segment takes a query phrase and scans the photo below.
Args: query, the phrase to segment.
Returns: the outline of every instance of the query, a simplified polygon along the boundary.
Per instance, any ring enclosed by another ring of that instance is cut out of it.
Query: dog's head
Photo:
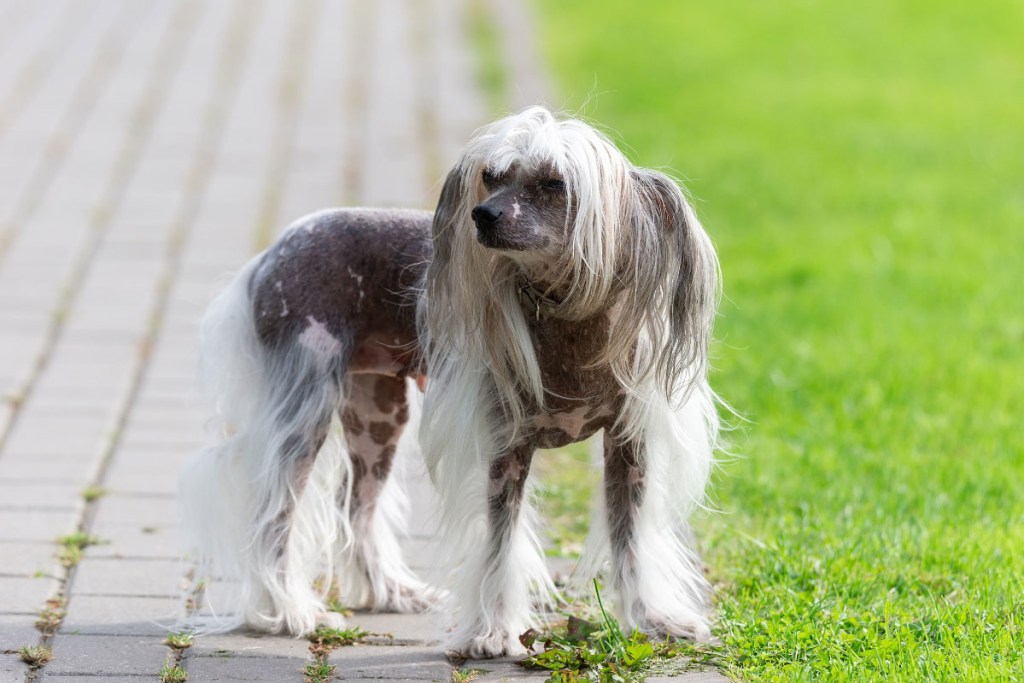
[[[613,311],[609,341],[599,361],[613,364],[620,379],[633,385],[653,371],[670,392],[685,369],[690,377],[703,376],[707,345],[717,300],[717,261],[711,243],[675,181],[662,173],[633,166],[608,138],[581,120],[558,119],[544,108],[534,107],[494,122],[476,133],[445,180],[433,223],[434,259],[427,276],[428,306],[451,312],[443,324],[462,329],[464,341],[476,336],[471,329],[526,341],[517,292],[523,278],[558,302],[551,315],[575,321]],[[520,371],[530,364],[530,352],[491,348]],[[489,353],[491,365],[500,359]]]

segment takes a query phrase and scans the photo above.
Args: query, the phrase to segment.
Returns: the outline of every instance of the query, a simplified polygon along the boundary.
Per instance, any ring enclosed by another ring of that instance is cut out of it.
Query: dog
[[[607,137],[580,120],[560,120],[539,106],[495,122],[477,133],[446,178],[432,224],[433,252],[419,305],[420,339],[429,372],[419,442],[440,496],[448,543],[459,571],[450,586],[455,625],[454,644],[472,657],[489,657],[521,651],[518,636],[536,622],[533,606],[552,602],[555,591],[545,567],[525,484],[536,449],[561,447],[603,431],[603,488],[584,555],[590,573],[610,559],[609,580],[624,627],[706,641],[710,634],[704,611],[708,588],[690,538],[686,517],[702,500],[719,432],[716,398],[707,383],[708,347],[719,296],[719,267],[714,247],[677,184],[663,173],[633,166]]]
[[[203,373],[222,420],[223,438],[191,459],[181,477],[186,536],[201,576],[219,577],[238,608],[220,622],[300,635],[344,621],[324,603],[332,582],[347,605],[402,612],[424,609],[444,596],[452,623],[451,646],[471,658],[520,653],[519,634],[538,623],[537,611],[559,600],[541,553],[527,482],[535,449],[564,446],[602,431],[604,479],[580,571],[586,575],[605,568],[623,626],[704,641],[709,635],[705,604],[708,591],[686,522],[702,500],[719,431],[716,398],[707,383],[708,346],[718,298],[718,262],[710,240],[675,182],[664,174],[632,165],[606,136],[579,120],[559,118],[536,106],[499,120],[475,133],[446,178],[435,213],[360,209],[325,211],[299,220],[267,251],[251,260],[211,305],[202,323]],[[412,380],[425,387],[418,443],[439,496],[450,585],[432,589],[407,568],[398,547],[404,498],[389,473],[408,415]]]
[[[409,387],[421,368],[415,325],[416,297],[431,255],[430,212],[341,208],[322,211],[295,221],[269,249],[253,258],[211,303],[201,322],[200,382],[216,407],[222,434],[218,442],[194,455],[180,471],[179,486],[185,541],[201,600],[193,599],[195,615],[186,622],[202,631],[221,631],[244,625],[258,630],[306,635],[319,626],[343,627],[343,615],[329,610],[324,602],[333,582],[349,607],[402,612],[420,611],[434,601],[434,592],[407,567],[398,548],[407,503],[391,472],[397,447],[409,417]]]

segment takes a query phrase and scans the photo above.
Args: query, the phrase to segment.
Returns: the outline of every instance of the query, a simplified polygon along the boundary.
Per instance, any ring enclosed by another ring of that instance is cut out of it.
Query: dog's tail
[[[336,415],[341,389],[337,367],[328,372],[314,353],[298,344],[271,350],[264,347],[256,335],[250,283],[263,255],[253,258],[210,305],[201,323],[200,386],[216,405],[218,442],[196,453],[185,465],[179,478],[179,495],[183,509],[183,533],[190,558],[195,564],[189,620],[192,627],[207,631],[227,630],[245,623],[269,631],[310,632],[331,582],[313,587],[319,577],[332,577],[334,557],[351,539],[348,510],[343,508],[351,496],[339,490],[350,485],[350,464],[341,439]],[[327,441],[310,463],[311,442],[300,442],[295,435],[326,434]],[[311,464],[313,471],[302,486]],[[287,517],[293,519],[289,535]]]

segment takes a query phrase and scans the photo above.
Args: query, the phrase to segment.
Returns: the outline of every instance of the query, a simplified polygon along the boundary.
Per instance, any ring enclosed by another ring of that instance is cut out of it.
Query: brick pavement
[[[444,171],[473,129],[489,117],[473,82],[474,59],[465,31],[469,0],[146,0],[0,0],[0,681],[151,681],[174,654],[162,641],[179,602],[180,570],[174,495],[177,467],[204,439],[205,414],[192,393],[197,318],[225,276],[263,246],[291,219],[320,207],[349,204],[432,207]],[[451,669],[436,642],[437,629],[426,616],[365,614],[351,621],[394,637],[331,654],[343,679],[445,679]],[[305,642],[288,638],[230,634],[200,637],[180,661],[193,681],[299,681],[310,656]],[[509,65],[517,105],[546,87],[533,58]],[[489,3],[490,10],[513,26],[502,52],[512,60],[530,24],[514,3]],[[79,531],[102,539],[69,568],[58,561],[56,539]],[[64,600],[66,616],[57,634],[41,634],[35,622],[49,599]],[[33,672],[15,654],[19,646],[52,646],[53,661]],[[408,542],[414,565],[424,561],[431,532],[423,527]],[[419,519],[429,519],[429,492],[422,479],[411,476]],[[526,676],[510,663],[488,663],[486,680]]]

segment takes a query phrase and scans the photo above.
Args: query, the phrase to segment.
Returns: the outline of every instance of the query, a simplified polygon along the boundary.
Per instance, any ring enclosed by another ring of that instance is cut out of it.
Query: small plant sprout
[[[65,607],[65,600],[59,597],[48,600],[45,607],[41,611],[37,619],[35,624],[38,630],[45,634],[53,634],[58,630],[66,614]]]
[[[308,663],[304,670],[306,683],[325,683],[332,678],[336,667],[318,658],[315,662]]]
[[[192,646],[193,642],[193,634],[185,632],[176,632],[168,635],[165,640],[165,644],[176,650],[183,650]]]
[[[82,499],[87,502],[92,502],[108,494],[108,491],[98,486],[91,485],[82,490]]]
[[[456,668],[458,669],[453,669],[449,683],[468,683],[479,677],[485,671],[477,669],[468,669]]]
[[[43,646],[27,646],[19,648],[18,653],[22,661],[26,663],[30,668],[36,669],[41,667],[51,660],[53,656],[52,651],[49,647]]]
[[[58,558],[63,566],[70,567],[77,565],[82,556],[83,550],[87,547],[101,543],[103,541],[96,537],[83,532],[75,532],[75,533],[57,538],[57,542],[61,547],[58,553]]]
[[[176,664],[166,664],[160,671],[158,675],[162,683],[185,683],[188,679],[188,673]]]
[[[525,668],[542,669],[550,672],[550,681],[579,681],[637,683],[643,680],[646,666],[654,656],[654,650],[646,635],[634,630],[629,636],[625,635],[617,621],[605,611],[596,579],[594,587],[601,616],[601,623],[590,622],[576,617],[569,617],[565,634],[541,634],[531,629],[519,637],[526,650],[531,651],[536,643],[543,643],[544,650],[519,662]]]

